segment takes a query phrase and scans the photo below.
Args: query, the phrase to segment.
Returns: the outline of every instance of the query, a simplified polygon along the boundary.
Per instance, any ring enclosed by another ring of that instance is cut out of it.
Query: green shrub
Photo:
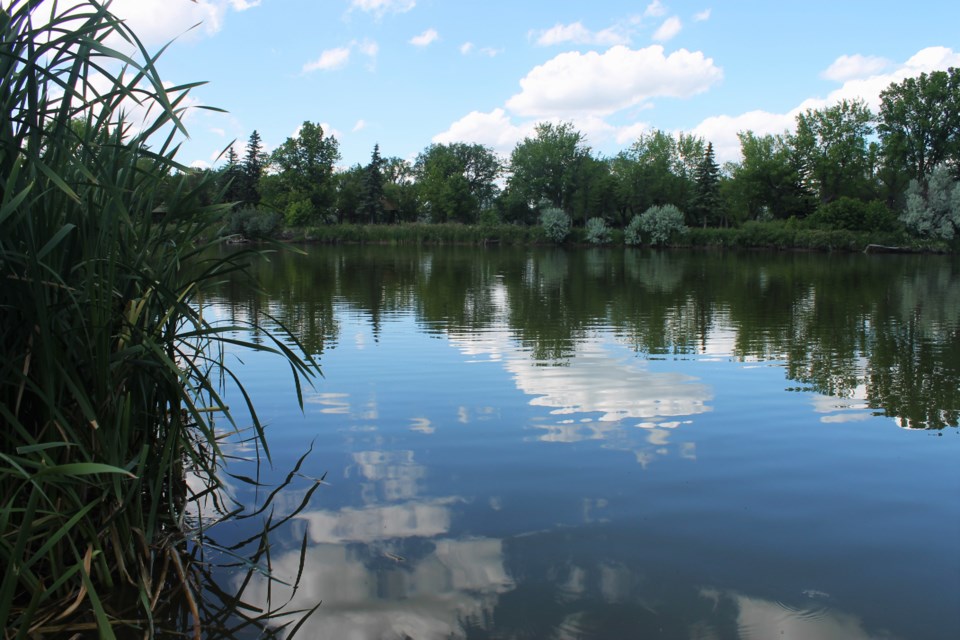
[[[540,216],[540,225],[543,229],[547,239],[556,244],[563,243],[571,231],[571,219],[563,210],[554,207],[550,207],[543,210]]]
[[[640,246],[643,242],[643,231],[642,227],[641,216],[635,215],[627,226],[624,231],[624,244],[631,246]]]
[[[832,202],[822,205],[804,221],[804,225],[811,228],[830,229],[839,229],[851,231],[894,231],[899,227],[896,215],[880,201],[865,202],[854,198],[842,197]]]
[[[479,216],[479,226],[486,228],[490,228],[495,227],[501,224],[500,216],[497,210],[492,208],[487,208],[480,211]]]
[[[960,182],[954,180],[949,168],[941,164],[932,171],[928,182],[926,196],[917,180],[911,181],[906,194],[906,204],[901,219],[912,234],[923,238],[951,241],[960,229]]]
[[[227,217],[226,234],[231,235],[240,235],[250,239],[261,239],[273,237],[280,225],[281,219],[279,214],[273,211],[251,207],[245,207],[230,212]]]
[[[586,224],[586,241],[592,244],[606,244],[610,242],[611,238],[611,231],[603,218],[595,217],[588,220]]]
[[[677,206],[668,204],[659,206],[652,206],[641,215],[639,225],[644,236],[648,238],[651,245],[665,245],[675,237],[686,233],[688,229],[684,221],[684,214]]]
[[[312,202],[308,199],[304,198],[289,203],[284,210],[284,217],[286,225],[291,226],[304,226],[316,222],[317,214]]]

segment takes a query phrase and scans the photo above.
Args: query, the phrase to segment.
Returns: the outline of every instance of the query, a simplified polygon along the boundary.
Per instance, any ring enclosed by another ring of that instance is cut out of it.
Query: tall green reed
[[[219,394],[224,380],[234,374],[223,366],[223,349],[229,346],[274,351],[288,359],[296,386],[315,372],[315,362],[294,352],[276,334],[255,345],[234,337],[236,327],[219,326],[203,317],[203,293],[230,271],[243,268],[243,253],[211,258],[209,230],[224,214],[222,207],[200,206],[200,187],[182,179],[189,169],[175,162],[189,90],[197,84],[164,86],[152,56],[129,28],[95,0],[62,4],[32,0],[6,0],[0,4],[0,386],[0,592],[0,626],[6,639],[89,631],[109,639],[120,626],[135,627],[152,636],[155,609],[178,593],[194,611],[196,586],[184,569],[186,508],[192,496],[185,473],[197,473],[215,487],[223,460],[214,419],[233,421]],[[270,455],[263,429],[241,385],[260,448]]]

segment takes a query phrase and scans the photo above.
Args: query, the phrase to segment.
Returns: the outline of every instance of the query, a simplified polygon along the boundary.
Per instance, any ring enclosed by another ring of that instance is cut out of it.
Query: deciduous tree
[[[528,137],[518,143],[511,154],[508,187],[516,198],[520,198],[532,207],[543,198],[567,212],[571,211],[575,192],[581,185],[579,176],[584,160],[590,156],[590,149],[586,144],[582,133],[574,129],[570,122],[560,124],[546,123],[537,124],[534,138]]]
[[[960,166],[960,69],[950,68],[946,71],[926,73],[892,84],[880,94],[881,102],[878,129],[882,142],[885,160],[889,167],[904,174],[905,182],[911,179],[917,180],[922,192],[926,191],[928,178],[935,167],[945,163],[957,171]]]
[[[331,212],[336,201],[336,186],[333,176],[335,163],[340,159],[339,144],[334,136],[326,136],[321,125],[305,121],[295,136],[289,138],[272,153],[271,161],[287,194],[285,203],[274,203],[280,206],[289,206],[295,203],[298,211],[302,211],[308,202],[309,211],[298,215],[300,219],[292,222],[300,224],[315,220]]]
[[[838,104],[818,110],[809,109],[797,116],[796,133],[788,138],[802,167],[803,178],[809,190],[817,196],[820,203],[828,203],[840,197],[870,199],[874,194],[872,180],[873,170],[870,151],[867,138],[873,133],[873,115],[862,100],[842,101]]]
[[[502,170],[501,163],[492,150],[479,144],[454,143],[430,145],[417,157],[414,168],[421,206],[434,222],[455,221],[469,223],[476,222],[481,208],[492,205],[497,192],[496,182]]]

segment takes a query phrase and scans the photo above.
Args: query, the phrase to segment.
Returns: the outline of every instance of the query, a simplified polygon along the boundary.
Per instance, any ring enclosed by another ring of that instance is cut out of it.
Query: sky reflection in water
[[[938,638],[959,635],[960,560],[951,545],[960,531],[957,431],[911,431],[897,427],[912,424],[876,405],[875,350],[835,359],[848,368],[824,373],[822,361],[780,342],[783,325],[745,327],[742,312],[729,300],[714,301],[708,321],[683,339],[698,303],[682,268],[657,259],[622,267],[647,277],[645,318],[661,317],[667,341],[654,345],[637,338],[652,333],[647,324],[626,325],[615,319],[621,288],[608,287],[609,320],[595,313],[558,333],[545,326],[532,338],[517,317],[518,299],[537,287],[554,290],[576,277],[577,256],[532,264],[529,257],[464,278],[460,307],[437,314],[427,308],[457,294],[427,299],[425,281],[465,266],[416,256],[409,273],[377,267],[350,277],[372,279],[370,294],[351,294],[341,276],[304,281],[329,292],[311,300],[265,301],[281,318],[323,306],[327,329],[320,355],[324,374],[300,415],[281,366],[262,355],[245,355],[242,373],[267,423],[278,475],[284,473],[312,440],[315,448],[305,473],[329,480],[291,527],[274,537],[273,569],[279,577],[298,573],[300,535],[309,537],[305,577],[290,606],[323,604],[302,630],[303,637],[340,638],[554,637],[559,638]],[[829,293],[819,282],[783,301],[794,320],[813,313]],[[790,329],[803,344],[820,344],[846,329],[814,335],[797,325]],[[595,255],[585,262],[587,278],[601,277],[607,268]],[[239,312],[224,300],[210,310],[225,317]],[[767,291],[777,283],[765,268],[758,280]],[[293,490],[279,499],[278,508],[298,504]],[[656,291],[675,296],[669,305],[648,298]],[[960,363],[945,359],[940,370],[958,370]],[[940,329],[955,338],[956,322]],[[755,316],[766,315],[759,294]],[[563,306],[577,304],[565,290]],[[326,262],[327,272],[344,266]]]

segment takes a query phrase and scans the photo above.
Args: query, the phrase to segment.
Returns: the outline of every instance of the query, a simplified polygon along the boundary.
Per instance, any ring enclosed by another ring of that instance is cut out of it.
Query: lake
[[[257,353],[228,352],[226,361],[242,376],[266,426],[274,466],[259,470],[264,481],[278,484],[313,445],[294,482],[273,499],[275,513],[296,509],[313,479],[327,474],[305,509],[271,535],[270,565],[277,579],[292,582],[301,573],[297,591],[274,582],[270,596],[295,608],[322,603],[300,630],[300,638],[452,638],[929,639],[960,638],[960,260],[936,256],[662,252],[628,249],[345,247],[305,246],[306,255],[282,252],[254,267],[262,288],[229,281],[207,307],[210,318],[245,320],[265,310],[292,329],[323,370],[300,412],[288,367],[279,358]],[[254,451],[235,443],[230,470],[247,475]],[[227,482],[238,501],[257,502],[268,492]],[[255,577],[245,597],[265,602],[268,581]],[[228,591],[241,577],[222,574]]]

